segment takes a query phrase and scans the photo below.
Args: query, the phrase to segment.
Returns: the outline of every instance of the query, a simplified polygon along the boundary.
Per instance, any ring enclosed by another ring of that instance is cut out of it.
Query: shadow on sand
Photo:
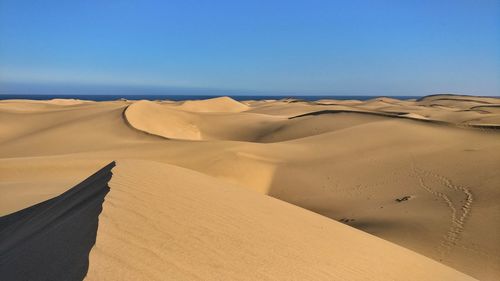
[[[0,218],[0,280],[83,280],[88,270],[88,254],[95,243],[98,224],[98,217],[101,211],[104,198],[109,191],[108,183],[112,175],[111,170],[115,165],[114,161],[79,184],[58,196],[27,208]]]

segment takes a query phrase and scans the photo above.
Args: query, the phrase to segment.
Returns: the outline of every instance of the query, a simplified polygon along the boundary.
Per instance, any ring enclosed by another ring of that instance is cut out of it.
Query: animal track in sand
[[[442,257],[446,256],[458,243],[460,239],[467,219],[470,215],[473,198],[472,192],[466,187],[460,186],[455,184],[448,178],[434,172],[417,168],[413,159],[412,160],[412,174],[418,178],[419,184],[423,189],[445,202],[451,213],[451,224],[440,245],[439,251]],[[466,200],[461,205],[453,202],[447,194],[436,190],[436,188],[428,185],[425,180],[427,178],[434,178],[443,186],[453,191],[462,193]]]

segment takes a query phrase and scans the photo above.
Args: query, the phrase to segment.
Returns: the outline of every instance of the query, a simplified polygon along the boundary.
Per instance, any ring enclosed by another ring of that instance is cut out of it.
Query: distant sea
[[[66,95],[62,94],[40,95],[32,95],[22,94],[16,95],[0,94],[0,100],[13,99],[47,100],[54,99],[77,99],[99,101],[109,101],[121,99],[138,100],[172,100],[176,101],[185,100],[196,100],[207,99],[222,96],[220,95]],[[240,101],[245,100],[259,100],[274,99],[278,100],[280,99],[291,98],[310,101],[325,99],[349,100],[351,99],[362,100],[366,100],[378,97],[379,96],[367,96],[345,95],[288,95],[290,96],[282,95],[224,95]],[[404,99],[411,99],[420,98],[417,96],[391,96],[391,98]]]
[[[271,92],[201,88],[137,86],[95,85],[52,83],[26,83],[0,82],[0,100],[11,99],[21,99],[44,100],[59,98],[64,99],[77,99],[101,101],[107,101],[121,99],[139,100],[143,99],[152,100],[196,100],[205,99],[222,96],[228,96],[236,100],[255,100],[292,98],[311,101],[322,99],[336,99],[345,100],[350,99],[365,100],[381,96],[379,95],[365,95],[329,92],[313,93],[289,92]],[[419,98],[419,96],[402,96],[390,96],[399,99],[406,99]]]

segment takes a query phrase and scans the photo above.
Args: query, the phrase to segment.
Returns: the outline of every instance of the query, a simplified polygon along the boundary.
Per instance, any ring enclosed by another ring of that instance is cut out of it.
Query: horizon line
[[[73,95],[84,96],[99,96],[106,95],[110,96],[117,95],[132,96],[134,95],[145,96],[222,96],[226,95],[233,96],[340,96],[382,97],[384,96],[391,97],[397,96],[402,97],[419,97],[437,95],[457,95],[483,97],[499,97],[499,95],[491,94],[478,94],[462,93],[450,91],[425,92],[421,94],[411,93],[372,93],[374,94],[360,93],[370,90],[349,90],[345,89],[339,90],[316,90],[312,89],[306,90],[301,89],[297,90],[245,89],[228,88],[193,86],[177,86],[146,84],[114,83],[93,83],[71,82],[27,81],[5,81],[0,80],[0,95],[62,95],[69,96]],[[134,91],[148,89],[153,91],[152,93],[122,93],[89,93],[89,91],[119,91],[128,89]],[[154,92],[154,91],[179,91],[178,93],[166,92]],[[29,88],[38,86],[47,88],[37,89]],[[82,93],[71,93],[71,91],[85,91]],[[48,93],[42,91],[55,91]],[[207,93],[199,93],[204,90]],[[78,89],[67,89],[76,87]],[[29,91],[35,91],[31,93],[26,93]],[[2,86],[7,87],[4,90]],[[195,91],[191,93],[186,91]]]

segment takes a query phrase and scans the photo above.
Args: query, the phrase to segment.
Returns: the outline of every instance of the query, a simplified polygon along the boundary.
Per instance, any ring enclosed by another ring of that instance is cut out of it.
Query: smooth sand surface
[[[266,258],[260,276],[271,279],[288,270],[279,270],[278,258],[295,269],[297,279],[327,279],[332,272],[343,274],[356,268],[357,261],[366,270],[372,262],[374,270],[346,276],[347,280],[365,275],[384,280],[407,280],[416,276],[425,279],[423,269],[413,265],[414,274],[392,275],[407,267],[404,263],[418,256],[415,252],[481,280],[498,280],[500,276],[500,150],[500,99],[449,95],[438,95],[416,100],[379,98],[361,102],[326,100],[308,102],[289,99],[279,100],[238,102],[226,97],[202,101],[167,102],[139,101],[90,102],[86,101],[38,101],[10,100],[0,101],[0,215],[6,215],[61,194],[110,162],[117,161],[117,169],[135,174],[131,182],[144,182],[140,188],[146,199],[129,190],[125,203],[140,206],[146,202],[159,202],[147,192],[149,186],[160,193],[162,177],[154,171],[163,170],[176,179],[167,185],[169,192],[158,197],[182,197],[184,188],[195,186],[188,192],[197,192],[213,180],[224,186],[242,189],[230,200],[237,206],[257,205],[247,217],[241,208],[231,217],[223,212],[228,205],[222,191],[210,193],[210,201],[214,209],[206,210],[206,197],[185,199],[202,204],[192,212],[177,210],[157,223],[145,223],[144,227],[165,227],[178,223],[182,229],[206,228],[216,232],[222,221],[249,220],[249,216],[262,219],[262,212],[269,212],[269,221],[262,221],[264,231],[245,221],[240,223],[234,237],[248,233],[256,237],[269,234],[267,247],[277,251],[271,255],[265,247],[247,248],[239,257],[255,267],[260,255],[275,257],[272,261]],[[206,237],[196,231],[183,240],[181,231],[165,232],[177,242],[163,247],[181,247],[187,256],[179,255],[178,274],[194,274],[199,269],[200,277],[243,279],[250,274],[233,257],[231,236]],[[346,242],[352,248],[342,266],[329,269],[325,259],[339,259],[338,252],[326,253],[318,244],[338,243],[336,246],[323,246],[331,251],[349,237],[345,231],[357,233],[374,245],[358,242]],[[411,250],[401,254],[400,264],[388,257],[376,265],[374,253],[385,247],[402,251],[398,247],[349,228],[353,227]],[[284,242],[297,244],[291,251],[304,252],[304,259],[319,261],[318,268],[311,266],[309,271],[298,266],[297,256],[285,251],[277,236],[286,231]],[[134,217],[119,218],[127,211],[113,208],[106,198],[100,220],[129,224]],[[210,244],[197,256],[190,247],[203,240],[224,245],[217,260],[218,251],[209,254]],[[105,244],[99,244],[102,230],[100,222],[95,250],[108,245],[107,252],[121,244],[102,234]],[[287,212],[300,228],[314,229],[287,231],[281,219]],[[445,277],[447,267],[438,268],[426,261],[429,272],[441,272],[441,280],[457,280]],[[258,202],[270,200],[266,195],[298,206],[293,207],[273,199],[273,206],[260,209]],[[315,231],[313,226],[319,218],[331,235],[324,236]],[[142,210],[136,216],[150,216],[150,212],[170,212],[167,205],[156,209]],[[209,256],[215,263],[196,266],[189,264],[190,257],[198,261]],[[206,221],[206,226],[193,217],[201,214],[221,218]],[[155,229],[133,228],[139,233],[158,235]],[[176,256],[162,252],[157,261],[168,261]],[[236,272],[217,275],[224,268],[234,268]],[[360,257],[365,250],[371,253],[364,261]],[[181,223],[175,218],[184,216],[191,218]],[[308,252],[308,242],[319,253]],[[144,241],[136,247],[154,247]],[[155,276],[154,267],[144,271]],[[127,181],[115,185],[123,189]],[[338,230],[339,236],[327,238]],[[114,193],[112,178],[110,196]],[[317,242],[311,235],[321,236]],[[313,215],[307,209],[323,216]]]
[[[138,160],[124,160],[117,163],[100,219],[96,244],[91,253],[87,280],[150,280],[368,280],[474,280],[468,276],[408,250],[303,209],[273,198],[258,194],[242,187],[231,185],[198,172],[170,165]]]

